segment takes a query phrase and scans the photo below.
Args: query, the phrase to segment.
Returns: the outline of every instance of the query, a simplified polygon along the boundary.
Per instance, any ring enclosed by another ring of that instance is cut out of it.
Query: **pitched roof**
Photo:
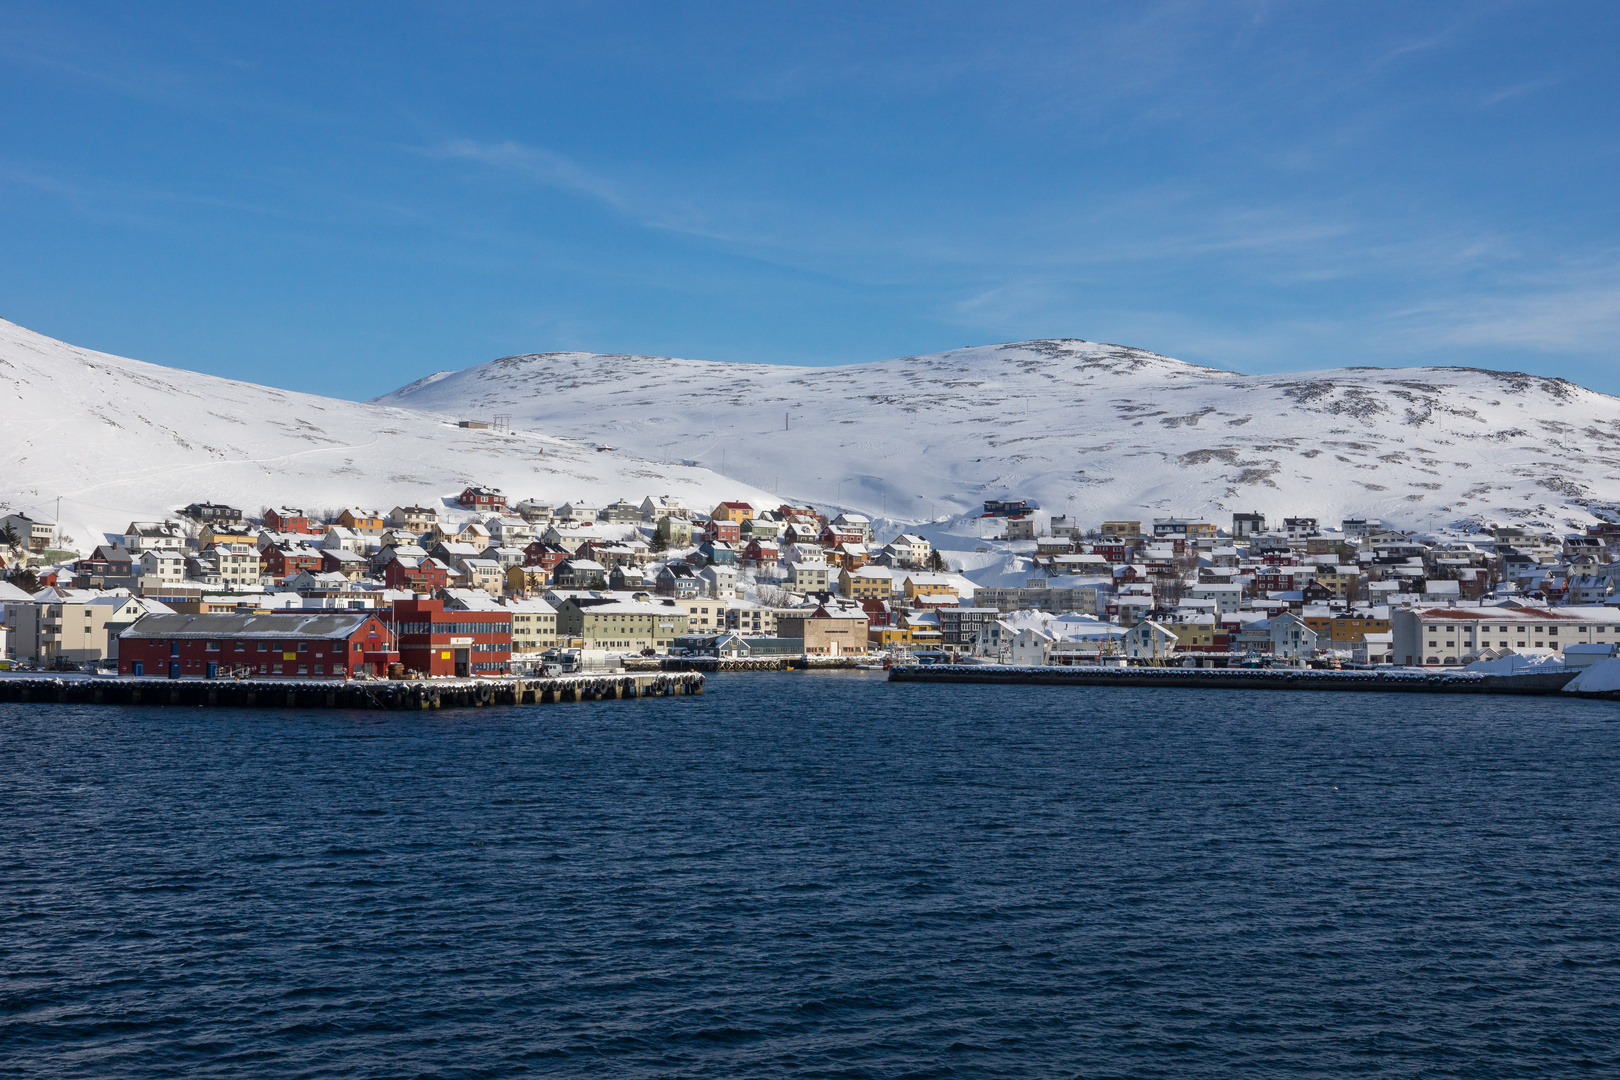
[[[375,616],[375,612],[342,612],[321,610],[314,612],[282,612],[262,614],[154,614],[145,616],[121,634],[120,638],[242,638],[325,639],[348,636]]]

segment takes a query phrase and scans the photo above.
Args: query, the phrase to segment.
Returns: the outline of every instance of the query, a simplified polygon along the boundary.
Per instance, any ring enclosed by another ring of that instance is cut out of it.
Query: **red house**
[[[736,543],[740,541],[740,526],[739,522],[720,520],[712,520],[704,527],[703,536],[710,541],[719,541],[729,543]]]
[[[434,676],[462,677],[504,674],[510,670],[511,642],[511,612],[446,610],[442,601],[427,599],[395,601],[393,607],[395,627],[400,645],[400,658],[406,669]]]
[[[1103,557],[1106,562],[1116,565],[1121,565],[1130,563],[1136,545],[1120,542],[1097,542],[1090,544],[1090,553]]]
[[[448,586],[450,570],[448,566],[434,558],[421,558],[408,557],[391,559],[386,565],[382,574],[386,588],[407,590],[420,594],[430,594]]]
[[[505,509],[506,499],[499,489],[491,489],[473,486],[468,486],[460,495],[457,500],[460,505],[466,508],[482,510],[493,509]]]
[[[282,580],[307,570],[318,571],[322,568],[321,552],[308,548],[294,548],[281,545],[269,545],[259,552],[264,574],[278,580]]]
[[[819,538],[821,543],[828,548],[834,548],[844,544],[861,544],[864,540],[861,530],[828,524],[822,531]]]
[[[324,527],[314,522],[300,509],[286,508],[279,508],[265,511],[263,518],[263,527],[268,531],[282,533],[300,533],[314,535],[324,534]]]
[[[323,610],[311,612],[280,612],[265,614],[173,614],[144,616],[119,635],[119,669],[121,675],[214,678],[238,673],[265,678],[346,678],[365,673],[384,673],[397,656],[393,631],[373,612]]]
[[[743,561],[763,565],[775,564],[780,557],[780,549],[775,541],[757,539],[751,541],[743,551],[741,557]]]
[[[524,548],[524,567],[540,567],[549,572],[555,571],[556,567],[571,557],[571,553],[563,546],[537,541],[532,542]]]

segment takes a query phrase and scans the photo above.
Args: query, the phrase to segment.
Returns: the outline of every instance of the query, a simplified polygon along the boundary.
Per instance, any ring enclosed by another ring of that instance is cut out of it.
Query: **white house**
[[[158,587],[165,583],[179,582],[184,579],[185,559],[177,550],[154,550],[140,553],[135,562],[143,590]]]
[[[1152,620],[1138,621],[1123,637],[1125,654],[1133,659],[1166,660],[1175,652],[1179,641],[1178,636],[1164,626]]]
[[[1190,597],[1196,600],[1209,600],[1214,602],[1216,614],[1222,615],[1239,610],[1241,606],[1243,586],[1237,584],[1219,583],[1201,583],[1190,588]]]
[[[0,533],[4,533],[8,528],[15,531],[22,546],[37,551],[44,550],[52,544],[54,535],[54,526],[50,523],[32,519],[23,514],[13,513],[0,518]],[[126,534],[126,547],[130,545]]]
[[[872,532],[870,519],[863,515],[845,512],[839,515],[830,523],[834,526],[843,529],[859,531],[863,542],[871,543],[872,537]]]
[[[644,522],[654,523],[667,517],[687,518],[689,513],[680,499],[665,494],[664,496],[647,496],[639,507],[641,517]]]
[[[1318,635],[1306,625],[1300,617],[1292,613],[1282,613],[1268,620],[1268,632],[1273,656],[1291,659],[1302,659],[1314,655],[1318,647]]]
[[[896,566],[924,568],[928,567],[932,551],[931,544],[924,538],[915,534],[902,534],[893,539],[883,550]]]
[[[123,536],[124,545],[132,554],[145,551],[160,550],[184,551],[186,537],[180,522],[173,520],[158,522],[131,522]]]
[[[791,564],[788,588],[798,592],[807,592],[826,591],[828,586],[828,565],[824,562],[795,562]]]
[[[396,506],[388,514],[386,520],[388,525],[419,535],[430,530],[438,521],[438,512],[435,508],[419,506]]]
[[[597,520],[601,509],[579,502],[565,503],[556,509],[555,516],[557,520],[585,522],[593,522]]]
[[[731,599],[737,595],[737,573],[735,567],[721,564],[711,564],[699,571],[697,576],[704,584],[705,593],[717,599]]]
[[[321,544],[321,548],[327,550],[341,550],[363,555],[368,549],[368,540],[359,533],[346,527],[334,525],[328,528]]]
[[[484,522],[492,542],[500,546],[522,548],[534,539],[534,527],[522,518],[510,516],[492,516]]]

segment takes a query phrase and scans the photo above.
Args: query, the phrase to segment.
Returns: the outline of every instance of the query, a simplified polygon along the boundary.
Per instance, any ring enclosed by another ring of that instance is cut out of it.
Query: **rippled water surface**
[[[655,1077],[1190,1076],[1620,1076],[1620,705],[1537,699],[896,685],[854,674],[719,676],[704,698],[409,714],[0,705],[0,1074],[22,1076],[494,1077],[530,1074]]]

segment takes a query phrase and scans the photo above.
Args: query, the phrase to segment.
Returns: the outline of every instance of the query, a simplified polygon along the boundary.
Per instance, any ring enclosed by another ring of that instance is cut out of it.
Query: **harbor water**
[[[1096,687],[894,684],[869,671],[712,675],[704,696],[434,712],[0,704],[0,1077],[771,1077],[1620,1076],[1620,704],[1543,698]]]

